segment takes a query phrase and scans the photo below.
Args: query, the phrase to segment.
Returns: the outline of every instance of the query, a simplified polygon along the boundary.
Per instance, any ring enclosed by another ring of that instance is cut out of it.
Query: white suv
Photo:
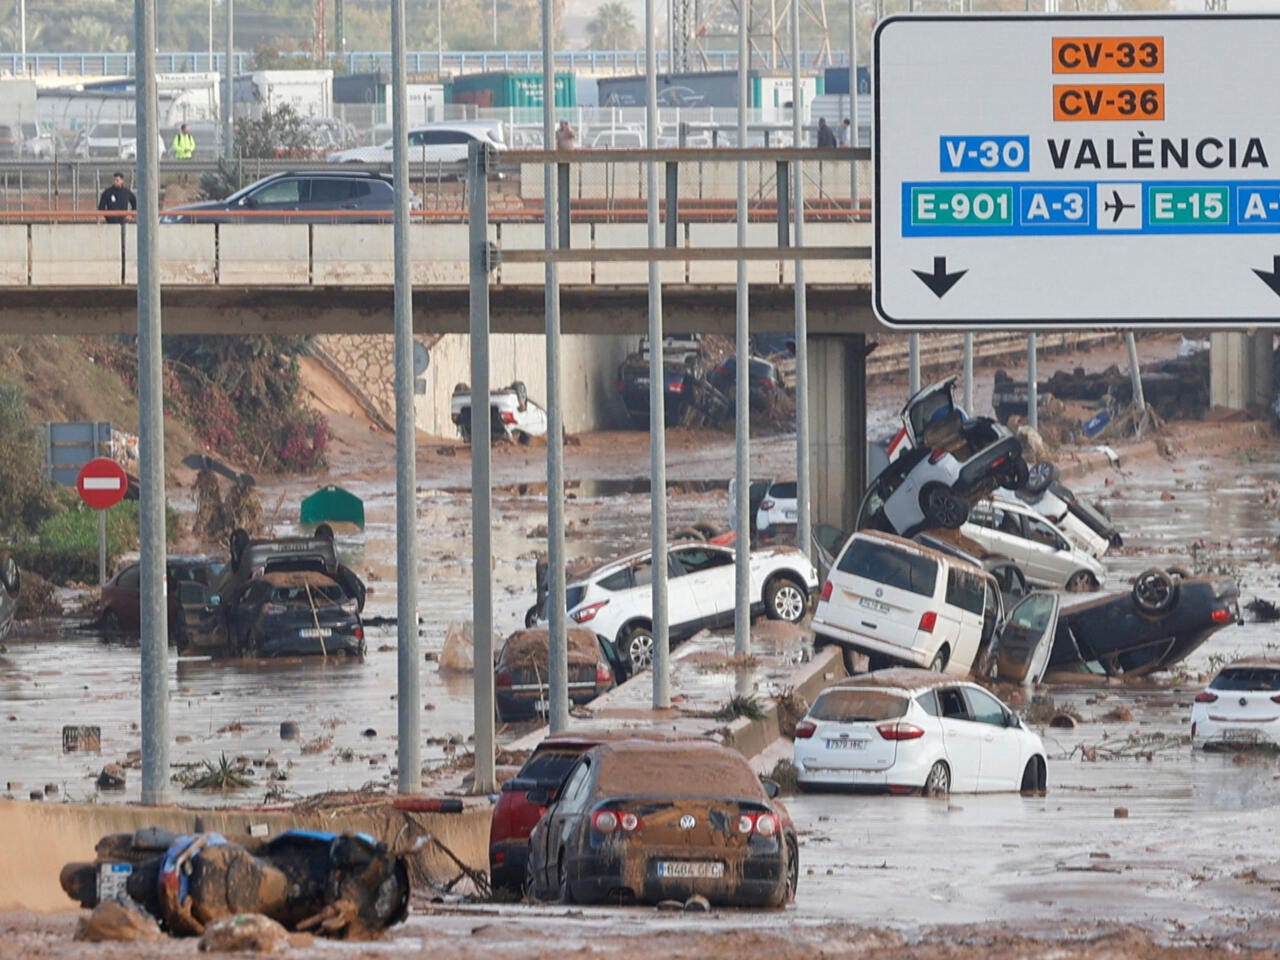
[[[588,627],[614,647],[620,662],[629,663],[633,672],[651,665],[653,653],[651,551],[644,551],[601,566],[568,585],[565,593],[569,617],[576,623]],[[668,612],[670,640],[684,639],[704,628],[733,624],[735,601],[735,548],[700,542],[675,543],[668,548]],[[771,619],[800,622],[806,614],[810,597],[817,587],[817,574],[806,556],[795,548],[778,547],[753,551],[750,556],[750,589],[753,613],[762,612]]]
[[[971,507],[968,521],[960,528],[962,534],[994,553],[1009,557],[1022,568],[1028,581],[1036,585],[1075,592],[1099,589],[1105,574],[1105,567],[1096,557],[1075,546],[1039,511],[1015,498],[996,495]]]
[[[407,134],[409,164],[441,164],[458,165],[467,162],[469,143],[480,140],[498,151],[506,148],[500,121],[460,121],[436,123],[410,129]],[[337,163],[354,162],[389,164],[393,162],[394,137],[378,145],[353,148],[328,154],[327,161]],[[411,176],[417,171],[411,170]]]

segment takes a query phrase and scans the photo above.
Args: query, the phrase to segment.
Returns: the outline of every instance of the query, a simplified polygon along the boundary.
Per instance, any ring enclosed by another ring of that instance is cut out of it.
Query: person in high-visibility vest
[[[180,131],[175,135],[172,144],[172,151],[176,159],[191,159],[195,149],[195,139],[189,132],[188,127],[185,123],[180,126]]]

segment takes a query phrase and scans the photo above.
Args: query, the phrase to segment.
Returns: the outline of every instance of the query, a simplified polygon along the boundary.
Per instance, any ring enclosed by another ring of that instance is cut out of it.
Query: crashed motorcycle
[[[407,857],[363,834],[291,830],[268,840],[249,839],[234,843],[217,833],[179,835],[155,828],[103,837],[96,846],[94,863],[68,863],[59,876],[63,891],[86,908],[111,899],[131,899],[156,918],[167,932],[176,935],[199,935],[215,920],[240,914],[263,914],[290,929],[344,939],[370,939],[407,917],[410,887]]]

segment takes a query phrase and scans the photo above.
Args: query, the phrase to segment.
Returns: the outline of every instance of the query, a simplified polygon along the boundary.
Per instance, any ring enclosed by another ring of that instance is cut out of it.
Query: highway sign
[[[874,310],[885,323],[907,327],[958,328],[1005,326],[1228,326],[1280,324],[1280,88],[1273,63],[1280,45],[1280,15],[906,15],[881,20],[874,35]]]
[[[125,496],[128,486],[128,478],[123,468],[113,460],[103,457],[90,460],[82,467],[77,478],[76,487],[82,499],[88,506],[100,510],[105,510],[119,503]]]

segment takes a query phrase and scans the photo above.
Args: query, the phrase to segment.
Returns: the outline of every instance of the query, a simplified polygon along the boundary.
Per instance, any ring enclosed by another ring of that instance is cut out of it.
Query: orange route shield
[[[1165,113],[1165,89],[1163,84],[1055,84],[1053,88],[1053,118],[1057,121],[1117,121],[1140,122],[1163,120]]]
[[[1165,69],[1164,37],[1160,36],[1138,37],[1052,37],[1052,63],[1054,74],[1163,74]]]

